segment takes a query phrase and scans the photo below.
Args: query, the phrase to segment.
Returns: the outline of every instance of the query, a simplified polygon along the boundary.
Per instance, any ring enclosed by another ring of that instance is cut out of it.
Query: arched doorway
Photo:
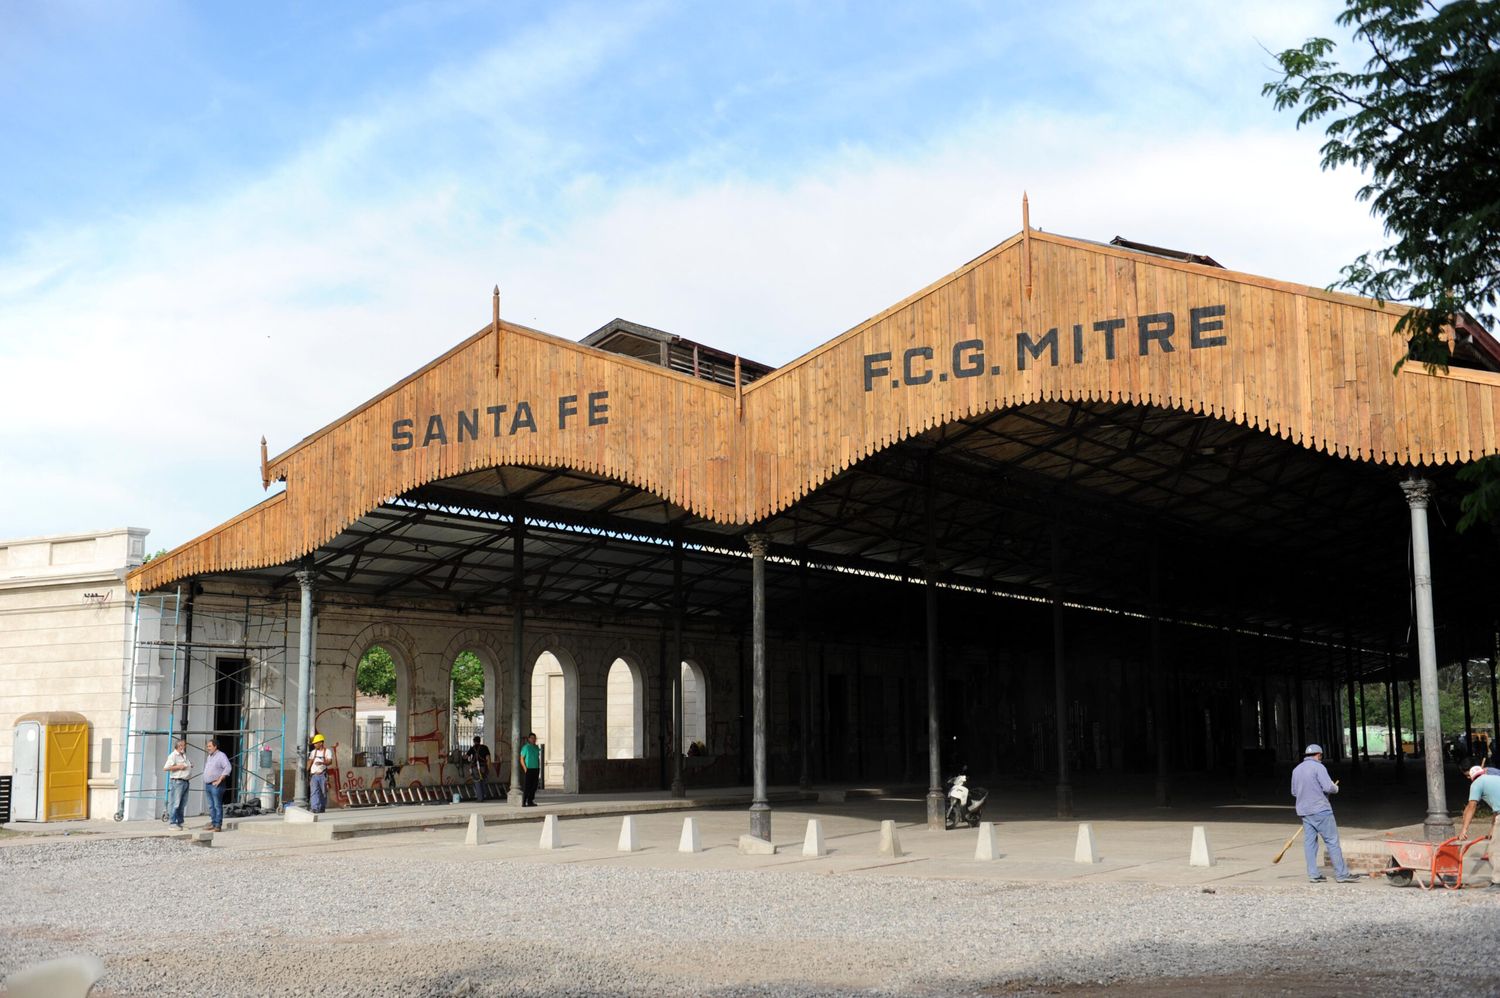
[[[624,656],[613,661],[607,676],[606,707],[606,757],[610,759],[636,759],[643,758],[645,737],[643,680],[641,670],[636,663]]]
[[[708,753],[708,724],[707,715],[708,693],[706,674],[700,666],[689,660],[681,662],[681,679],[683,727],[680,750],[684,755],[703,755]]]
[[[548,790],[576,793],[578,785],[578,677],[576,665],[570,655],[562,649],[543,650],[533,664],[531,680],[531,730],[537,734],[538,742],[544,749],[543,782]]]
[[[400,763],[406,746],[398,744],[398,735],[404,728],[407,691],[407,670],[403,654],[393,645],[377,643],[366,648],[360,656],[355,672],[353,731],[353,765],[357,767],[383,767]]]

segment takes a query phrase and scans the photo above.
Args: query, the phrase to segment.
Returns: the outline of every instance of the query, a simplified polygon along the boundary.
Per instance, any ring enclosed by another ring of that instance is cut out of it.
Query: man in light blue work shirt
[[[228,788],[225,784],[233,769],[232,765],[227,756],[219,750],[215,739],[209,738],[205,744],[205,748],[208,754],[203,773],[204,788],[210,809],[210,824],[207,831],[222,831],[223,809],[223,796]]]
[[[1471,782],[1469,800],[1464,811],[1459,838],[1465,840],[1480,800],[1484,801],[1493,813],[1489,842],[1486,854],[1489,860],[1491,881],[1488,889],[1500,892],[1500,869],[1496,868],[1500,860],[1500,814],[1500,775],[1495,775],[1484,767],[1474,766],[1466,774]]]
[[[1296,812],[1303,820],[1305,861],[1309,880],[1316,883],[1327,880],[1317,868],[1317,841],[1320,836],[1327,848],[1337,883],[1347,883],[1358,879],[1358,875],[1350,872],[1341,851],[1337,826],[1328,795],[1338,793],[1338,784],[1330,778],[1322,762],[1322,748],[1315,743],[1306,747],[1303,762],[1292,771],[1291,792],[1296,802]]]

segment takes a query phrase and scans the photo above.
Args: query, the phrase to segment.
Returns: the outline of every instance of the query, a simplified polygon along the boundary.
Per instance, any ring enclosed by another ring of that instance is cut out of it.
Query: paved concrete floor
[[[322,849],[375,854],[388,848],[452,850],[475,859],[504,859],[547,864],[595,863],[670,869],[792,869],[816,872],[1038,882],[1130,882],[1168,884],[1226,884],[1307,887],[1300,840],[1277,865],[1271,859],[1298,826],[1282,777],[1253,781],[1240,798],[1213,780],[1178,777],[1172,808],[1154,807],[1149,777],[1084,778],[1078,782],[1074,820],[1057,820],[1052,787],[1047,782],[1002,781],[993,787],[985,816],[996,822],[1001,856],[992,862],[973,859],[976,831],[929,832],[920,788],[879,791],[885,795],[823,804],[799,797],[794,788],[776,788],[772,838],[779,850],[776,856],[739,856],[736,841],[748,828],[746,789],[696,790],[688,800],[674,800],[659,793],[540,796],[541,808],[521,810],[512,803],[407,806],[329,812],[317,826],[294,825],[275,817],[239,820],[212,847],[241,850]],[[1343,838],[1355,848],[1391,836],[1421,838],[1424,792],[1417,766],[1409,763],[1403,775],[1388,764],[1366,767],[1361,779],[1346,775],[1335,805]],[[113,837],[165,833],[158,823],[85,822],[58,826],[10,826]],[[1090,866],[1072,862],[1079,820],[1092,823],[1102,861]],[[1216,862],[1209,868],[1188,866],[1192,827],[1207,826]],[[905,856],[893,860],[876,854],[880,821],[897,821]],[[804,858],[800,850],[808,819],[820,819],[829,856]],[[692,856],[676,852],[684,816],[698,819],[704,852]],[[548,852],[537,847],[543,815],[559,815],[564,848]],[[642,850],[627,854],[615,850],[623,814],[634,814]],[[486,818],[488,843],[475,849],[462,846],[468,817],[474,812]],[[1449,780],[1456,812],[1463,780]],[[1377,880],[1354,889],[1391,889]],[[25,837],[9,836],[0,841],[11,846]],[[1488,882],[1481,872],[1473,885]]]

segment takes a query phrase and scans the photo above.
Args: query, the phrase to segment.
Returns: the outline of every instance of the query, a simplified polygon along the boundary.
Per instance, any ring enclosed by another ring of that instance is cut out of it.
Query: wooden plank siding
[[[498,338],[488,326],[412,376],[268,462],[270,476],[287,482],[284,492],[131,573],[129,587],[142,592],[190,575],[287,563],[317,548],[380,503],[429,482],[488,467],[522,465],[566,467],[632,484],[714,522],[748,525],[783,510],[837,474],[883,448],[954,420],[1046,400],[1127,402],[1211,414],[1341,458],[1416,466],[1462,462],[1500,451],[1496,433],[1500,376],[1471,370],[1429,374],[1413,364],[1391,375],[1404,346],[1391,332],[1402,310],[1366,300],[1033,231],[1031,296],[1028,300],[1021,236],[1011,238],[953,273],[744,388],[742,413],[733,389],[503,322]],[[1223,345],[1192,347],[1192,309],[1223,306]],[[1156,338],[1142,355],[1141,316],[1172,315],[1171,352]],[[607,392],[608,422],[589,425],[588,393]],[[1020,365],[1018,333],[1054,345]],[[458,412],[477,412],[481,433],[459,442]],[[412,446],[393,450],[393,423],[411,419]],[[528,402],[537,428],[510,432],[518,405]],[[1113,360],[1095,323],[1124,321],[1115,328]],[[575,395],[576,413],[559,429],[559,397]],[[441,416],[448,443],[425,439],[432,415]],[[871,369],[884,371],[866,391],[867,356],[890,354]],[[979,353],[961,344],[983,342],[983,371],[970,375]],[[903,359],[913,349],[916,381],[908,385]],[[488,406],[506,405],[498,435]]]

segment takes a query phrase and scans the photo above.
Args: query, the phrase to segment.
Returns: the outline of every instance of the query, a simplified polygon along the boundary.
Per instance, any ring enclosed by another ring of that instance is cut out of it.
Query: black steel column
[[[1163,670],[1160,594],[1160,558],[1159,541],[1153,538],[1149,571],[1150,625],[1149,650],[1152,667],[1155,723],[1156,767],[1155,796],[1158,807],[1171,806],[1168,763],[1169,746],[1167,729],[1165,684]]]
[[[672,776],[670,793],[673,798],[685,798],[682,766],[685,747],[683,743],[682,632],[683,600],[683,554],[681,539],[674,536],[672,540],[673,563],[672,640],[670,670],[672,697],[673,736],[672,741]]]
[[[1472,754],[1473,734],[1473,729],[1471,707],[1471,692],[1469,672],[1470,659],[1467,654],[1461,652],[1459,659],[1461,674],[1461,688],[1463,699],[1464,741],[1465,750],[1466,754]],[[1458,644],[1462,648],[1462,638]]]
[[[510,796],[515,803],[520,804],[522,781],[519,756],[523,737],[522,720],[524,659],[525,651],[524,626],[525,599],[524,578],[524,543],[526,526],[524,516],[518,512],[513,515],[513,534],[512,538],[513,558],[512,594],[513,604],[513,640],[511,706],[511,753]]]
[[[1402,720],[1399,683],[1394,665],[1394,652],[1392,651],[1389,658],[1390,666],[1389,677],[1395,734],[1394,752],[1398,773],[1404,768],[1404,740],[1402,732]]]
[[[1067,684],[1064,627],[1064,607],[1061,580],[1061,567],[1062,559],[1060,526],[1055,522],[1051,532],[1051,591],[1057,749],[1058,759],[1058,778],[1056,788],[1057,817],[1067,819],[1073,817],[1073,795],[1070,776]]]
[[[1238,651],[1238,633],[1227,626],[1226,622],[1221,618],[1221,630],[1227,638],[1232,691],[1232,703],[1234,711],[1234,721],[1232,730],[1234,759],[1234,788],[1236,798],[1246,797],[1246,771],[1244,758],[1245,728],[1244,722],[1245,706],[1242,696],[1243,690],[1243,680]]]
[[[854,700],[854,716],[855,778],[862,782],[865,778],[866,708],[864,692],[863,645],[857,634],[854,640],[854,662],[852,692]]]
[[[1414,752],[1418,745],[1418,718],[1416,706],[1416,683],[1408,680],[1408,703],[1409,711],[1412,721],[1414,733]]]
[[[938,610],[935,508],[931,461],[925,467],[924,515],[926,526],[925,561],[925,591],[927,670],[928,750],[929,787],[926,799],[928,828],[934,830],[942,830],[945,798],[941,771],[940,721],[938,696],[939,684],[940,652],[938,628]]]
[[[1297,742],[1294,755],[1300,756],[1307,743],[1305,716],[1304,678],[1301,648],[1301,627],[1295,627],[1293,633],[1292,640],[1293,680],[1295,684],[1295,698]]]
[[[928,828],[940,831],[943,827],[944,797],[940,767],[940,724],[938,706],[939,669],[938,608],[938,596],[935,578],[935,566],[929,565],[925,589],[927,669],[928,752],[929,787],[926,799]]]
[[[771,841],[771,807],[767,799],[766,779],[767,774],[766,659],[765,617],[765,559],[769,544],[768,538],[761,534],[748,534],[746,540],[751,552],[752,570],[752,703],[753,755],[753,800],[750,809],[750,834],[765,841]]]
[[[659,786],[664,789],[670,789],[671,774],[668,749],[671,741],[671,688],[668,678],[668,636],[664,629],[658,635],[658,673],[661,679],[656,685],[658,730],[657,737],[659,752]],[[749,782],[744,772],[743,730],[739,757],[741,761],[740,783]],[[741,675],[741,688],[743,688],[743,675]]]
[[[1260,707],[1259,711],[1260,731],[1260,742],[1259,747],[1263,750],[1270,750],[1274,761],[1276,740],[1274,725],[1274,704],[1270,696],[1268,675],[1264,670],[1260,672]],[[1263,664],[1266,651],[1264,630],[1262,626],[1258,631],[1258,640],[1256,644],[1256,651]]]
[[[1399,758],[1400,750],[1399,727],[1399,691],[1396,687],[1394,650],[1391,641],[1387,640],[1386,667],[1383,673],[1383,683],[1385,687],[1387,734],[1387,755],[1393,758]]]
[[[1490,736],[1489,753],[1493,760],[1494,755],[1496,738],[1500,738],[1500,709],[1497,708],[1497,684],[1496,655],[1492,653],[1489,657],[1489,686],[1491,705],[1491,718],[1492,722]],[[1495,648],[1496,652],[1500,652],[1500,635],[1496,635],[1497,640]]]
[[[750,678],[747,671],[745,652],[745,638],[742,628],[736,640],[736,648],[738,675],[739,725],[739,778],[741,784],[751,782],[750,765],[753,745],[750,730],[750,708],[747,699],[750,689]]]
[[[808,577],[807,556],[804,550],[799,562],[799,602],[800,606],[799,633],[802,690],[800,716],[801,735],[799,749],[799,789],[808,790],[811,786],[810,761],[810,743],[812,736],[812,721],[811,698],[812,692],[808,618],[808,600],[807,583]]]
[[[1365,703],[1368,699],[1365,695],[1365,678],[1363,674],[1359,679],[1359,752],[1366,759],[1370,759],[1370,715],[1365,708]]]

